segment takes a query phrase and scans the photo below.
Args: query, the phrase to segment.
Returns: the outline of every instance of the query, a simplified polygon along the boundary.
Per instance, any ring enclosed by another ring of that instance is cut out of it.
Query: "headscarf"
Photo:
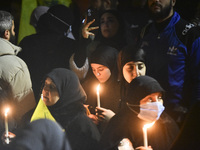
[[[144,63],[145,63],[145,54],[144,50],[139,47],[135,44],[133,45],[129,45],[123,48],[120,53],[120,65],[122,69],[123,67],[126,63],[127,63],[131,61],[138,62],[136,61],[140,61]]]
[[[117,32],[113,37],[109,38],[104,38],[102,35],[100,27],[99,29],[99,33],[96,39],[106,44],[107,45],[111,46],[117,49],[118,51],[128,43],[129,37],[131,38],[131,35],[128,34],[127,27],[124,19],[121,15],[118,10],[112,9],[108,9],[110,10],[106,10],[100,15],[100,19],[98,20],[101,20],[102,15],[106,13],[113,14],[111,15],[115,16],[119,23],[119,28]]]
[[[54,106],[49,106],[50,110],[55,109],[57,110],[66,107],[72,103],[77,102],[85,102],[86,98],[86,95],[80,83],[78,78],[75,73],[67,69],[61,68],[57,68],[55,69],[54,69],[49,73],[45,76],[51,78],[53,82],[54,82],[58,91],[60,97],[56,104],[52,105]]]
[[[117,74],[118,76],[117,69],[117,61],[118,51],[114,48],[109,46],[103,45],[99,45],[101,46],[98,46],[96,50],[92,53],[89,62],[90,60],[90,64],[93,63],[100,64],[105,66],[108,67],[111,73],[111,77],[109,78],[113,77],[111,78],[117,79]]]
[[[126,81],[123,75],[123,68],[125,64],[131,61],[135,62],[140,61],[144,63],[145,63],[145,53],[143,49],[142,50],[138,44],[130,44],[125,47],[119,52],[117,64],[118,64],[118,68],[120,84],[121,95],[122,101],[125,94],[126,96],[126,89],[129,83]]]
[[[164,93],[164,90],[157,81],[153,78],[149,76],[139,76],[132,80],[130,84],[127,92],[126,101],[127,102],[134,105],[140,105],[140,100],[141,100],[147,96],[153,93],[159,92]]]

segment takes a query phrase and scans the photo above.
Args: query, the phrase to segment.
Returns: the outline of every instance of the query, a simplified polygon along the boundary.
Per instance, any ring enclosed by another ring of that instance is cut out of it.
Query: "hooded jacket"
[[[169,105],[169,109],[173,107],[170,105],[181,105],[189,108],[193,102],[200,99],[200,45],[199,47],[200,39],[200,33],[199,29],[192,24],[183,20],[177,12],[174,12],[174,14],[171,18],[166,26],[162,31],[158,31],[156,27],[155,23],[151,23],[146,27],[142,41],[144,46],[143,49],[145,50],[146,54],[147,75],[151,76],[157,80],[166,91],[166,97],[165,101],[166,105]]]
[[[21,49],[21,48],[14,45],[7,40],[0,38],[0,78],[2,78],[10,83],[12,87],[13,93],[15,98],[18,103],[17,108],[17,114],[19,118],[26,112],[31,109],[35,106],[35,100],[34,95],[32,89],[32,84],[28,68],[24,61],[18,57],[16,56]]]

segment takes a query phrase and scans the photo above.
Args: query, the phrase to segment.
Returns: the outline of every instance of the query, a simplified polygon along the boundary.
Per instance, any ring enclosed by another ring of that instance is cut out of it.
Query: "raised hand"
[[[94,19],[91,21],[87,23],[87,16],[84,20],[82,28],[82,35],[84,38],[88,38],[90,34],[91,35],[94,36],[94,33],[93,33],[89,31],[95,30],[99,28],[98,26],[94,27],[90,27],[90,25],[96,20]]]

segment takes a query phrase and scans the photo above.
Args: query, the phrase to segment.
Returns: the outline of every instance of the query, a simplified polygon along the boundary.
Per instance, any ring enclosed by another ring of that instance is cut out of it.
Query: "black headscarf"
[[[126,89],[129,84],[125,79],[123,75],[123,68],[125,64],[131,61],[135,62],[140,61],[144,63],[145,63],[145,53],[143,49],[141,49],[139,44],[130,44],[125,47],[119,52],[118,59],[117,64],[118,62],[118,68],[120,84],[121,99],[123,100],[125,95],[126,95]]]
[[[141,61],[141,62],[145,63],[145,54],[144,50],[139,47],[136,46],[138,45],[127,45],[129,46],[124,47],[121,52],[121,65],[122,67],[127,63],[131,61],[138,62],[136,61]]]
[[[163,93],[164,91],[164,90],[160,85],[154,78],[147,76],[139,76],[132,80],[129,86],[127,94],[126,101],[127,102],[131,104],[138,105],[140,104],[140,100],[141,100],[147,96],[153,93],[159,92]]]
[[[86,113],[86,111],[83,105],[83,101],[84,103],[86,99],[86,95],[85,92],[80,84],[79,80],[75,73],[67,69],[61,68],[55,68],[57,69],[53,69],[50,73],[48,73],[46,77],[48,77],[52,79],[52,80],[55,84],[58,91],[60,97],[58,101],[53,105],[48,107],[49,110],[57,122],[59,123],[65,128],[68,126],[73,119],[74,118],[79,114]]]
[[[103,45],[99,45],[96,50],[92,53],[89,62],[90,60],[90,64],[93,63],[104,65],[104,66],[108,67],[111,73],[111,77],[109,78],[114,78],[112,79],[117,80],[118,75],[117,68],[117,61],[118,51],[114,48],[109,46]]]
[[[55,84],[59,94],[60,98],[57,102],[57,103],[51,106],[48,106],[48,108],[55,119],[65,130],[67,136],[71,145],[72,149],[96,149],[98,138],[99,140],[99,133],[96,127],[91,120],[86,114],[86,110],[83,104],[83,103],[86,99],[86,95],[81,85],[80,84],[79,80],[75,73],[67,69],[61,68],[57,68],[53,70],[48,74],[47,73],[47,77],[51,78],[52,80]]]
[[[53,82],[54,82],[58,91],[60,98],[57,102],[57,103],[52,106],[49,106],[50,110],[55,109],[57,110],[66,107],[72,103],[77,102],[85,102],[86,98],[86,95],[80,83],[78,78],[75,73],[67,69],[61,68],[58,68],[54,69],[49,73],[45,76],[51,78]]]
[[[107,38],[103,37],[102,32],[101,34],[101,30],[99,27],[99,34],[97,36],[96,40],[98,40],[107,45],[111,46],[115,48],[119,51],[120,51],[122,47],[123,47],[129,43],[129,38],[131,38],[131,34],[130,36],[127,29],[128,28],[126,23],[124,19],[121,15],[118,10],[112,9],[108,9],[110,10],[106,10],[100,14],[100,21],[102,16],[102,15],[106,13],[113,14],[111,15],[115,16],[119,23],[119,28],[117,32],[113,37]]]

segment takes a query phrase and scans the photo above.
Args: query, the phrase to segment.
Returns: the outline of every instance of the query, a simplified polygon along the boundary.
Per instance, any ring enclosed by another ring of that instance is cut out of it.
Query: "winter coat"
[[[13,93],[18,105],[17,105],[16,109],[18,117],[19,118],[25,113],[31,109],[34,108],[35,104],[35,100],[32,88],[32,84],[28,68],[24,61],[18,57],[16,56],[21,49],[21,48],[14,45],[7,40],[0,38],[0,78],[2,78],[10,83],[12,87]]]

